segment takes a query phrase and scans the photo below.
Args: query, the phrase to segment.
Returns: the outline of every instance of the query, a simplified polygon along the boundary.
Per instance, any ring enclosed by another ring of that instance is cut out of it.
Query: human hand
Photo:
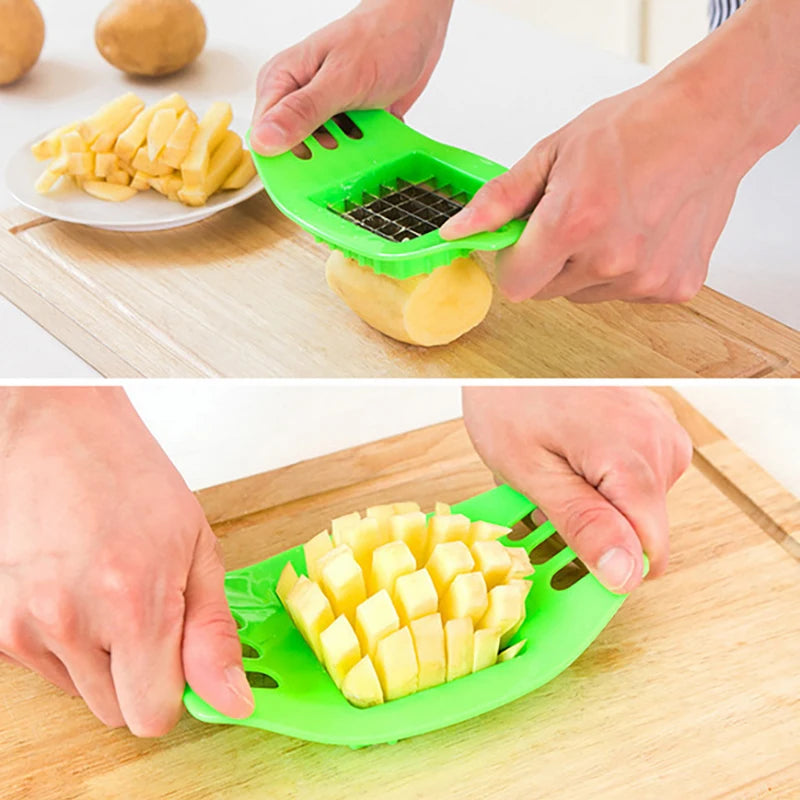
[[[464,387],[463,394],[464,421],[475,448],[488,467],[503,480],[536,502],[567,543],[606,587],[615,592],[629,592],[640,583],[643,569],[642,550],[648,554],[651,576],[664,571],[669,553],[666,493],[690,463],[692,447],[688,434],[676,421],[667,402],[648,390],[617,387]]]
[[[185,680],[217,710],[234,717],[245,717],[253,711],[253,697],[242,668],[240,643],[223,591],[224,570],[214,536],[195,497],[143,424],[120,388],[9,388],[0,390],[0,654],[37,672],[65,691],[82,696],[93,713],[108,726],[127,725],[136,736],[157,736],[167,733],[180,717]]]
[[[649,302],[684,302],[695,296],[705,281],[711,254],[728,218],[740,180],[756,160],[740,135],[743,128],[701,106],[684,82],[669,75],[659,75],[638,87],[597,103],[556,132],[539,142],[506,173],[485,184],[461,213],[450,219],[440,230],[443,238],[454,239],[500,227],[510,220],[533,212],[517,244],[497,254],[498,286],[512,301],[565,297],[576,302],[595,302],[616,299]]]
[[[386,108],[401,118],[423,91],[441,54],[453,0],[364,0],[354,10],[269,60],[259,73],[251,139],[252,146],[262,155],[276,155],[294,147],[337,113],[353,109]]]

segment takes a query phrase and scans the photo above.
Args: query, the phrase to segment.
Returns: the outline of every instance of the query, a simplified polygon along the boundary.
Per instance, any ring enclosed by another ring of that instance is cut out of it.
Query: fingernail
[[[444,234],[455,228],[456,229],[460,226],[469,222],[474,215],[474,209],[467,207],[460,211],[441,226],[440,233]]]
[[[257,124],[254,129],[255,134],[262,144],[272,147],[284,144],[287,138],[287,134],[285,130],[281,125],[266,118],[262,118]]]
[[[254,706],[254,699],[248,681],[242,668],[237,665],[233,665],[226,668],[224,673],[227,687],[230,691],[245,702],[252,712]]]
[[[611,591],[620,591],[630,579],[635,568],[635,560],[627,550],[619,547],[614,547],[603,554],[597,562],[596,570],[598,579]]]

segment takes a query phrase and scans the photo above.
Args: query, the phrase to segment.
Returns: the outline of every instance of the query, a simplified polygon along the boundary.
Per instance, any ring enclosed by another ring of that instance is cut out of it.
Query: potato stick
[[[170,174],[174,170],[166,165],[160,165],[153,162],[149,159],[145,148],[143,145],[135,155],[132,163],[133,167],[137,170],[156,177]]]
[[[126,93],[103,106],[89,117],[80,123],[78,129],[83,139],[90,145],[102,134],[113,133],[114,140],[127,127],[144,106],[143,102],[134,93]]]
[[[70,153],[68,156],[68,167],[67,172],[74,176],[92,176],[94,172],[94,158],[95,154],[91,152],[83,152],[81,153]]]
[[[182,113],[177,126],[168,140],[161,155],[160,162],[176,169],[180,167],[188,152],[194,135],[198,127],[196,115],[188,109]]]
[[[200,186],[192,184],[188,185],[184,174],[184,186],[178,194],[181,201],[188,205],[202,205],[215,192],[220,188],[223,182],[241,158],[241,138],[234,131],[227,131],[222,142],[212,155],[205,179]]]
[[[247,185],[256,173],[255,166],[249,151],[243,150],[241,159],[238,166],[233,170],[223,183],[221,189],[228,190],[240,189]]]
[[[145,190],[149,188],[149,182],[150,176],[143,172],[137,170],[132,179],[130,185],[133,189],[140,190]]]
[[[152,162],[156,162],[159,155],[177,126],[178,120],[178,116],[175,108],[165,108],[158,111],[153,117],[148,129],[147,138],[147,153],[148,159]]]
[[[95,158],[95,176],[101,178],[106,178],[111,174],[115,172],[119,169],[118,162],[118,157],[112,153],[98,153]]]
[[[213,103],[200,123],[191,142],[188,154],[181,165],[184,183],[198,187],[204,185],[211,155],[222,141],[232,120],[232,113],[230,104],[222,102]]]
[[[77,131],[72,131],[61,137],[61,148],[60,153],[65,154],[87,152],[88,148],[85,142]]]
[[[68,133],[77,130],[80,123],[77,121],[54,130],[41,140],[32,145],[31,150],[35,158],[40,161],[59,156],[61,151],[61,138]]]
[[[102,181],[84,181],[81,188],[88,194],[99,199],[115,202],[127,200],[136,195],[137,191],[131,187],[113,184]]]
[[[128,186],[131,182],[131,176],[123,170],[117,169],[110,173],[106,178],[107,183]]]
[[[137,115],[130,124],[119,136],[113,151],[122,159],[130,161],[146,139],[148,129],[154,115],[163,108],[173,108],[178,112],[182,112],[187,106],[186,100],[179,94],[173,93],[150,107],[146,108]]]

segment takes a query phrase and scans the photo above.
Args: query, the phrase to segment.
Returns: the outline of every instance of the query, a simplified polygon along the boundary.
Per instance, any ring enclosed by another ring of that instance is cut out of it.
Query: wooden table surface
[[[171,734],[159,740],[139,740],[123,730],[107,730],[88,713],[81,700],[69,698],[22,669],[0,666],[0,795],[8,800],[51,800],[131,798],[313,798],[469,798],[738,798],[800,798],[800,503],[680,399],[679,412],[695,441],[694,463],[669,496],[674,550],[668,574],[639,588],[594,643],[567,671],[542,689],[480,718],[400,743],[357,750],[313,744],[246,728],[205,725],[186,715]],[[308,537],[339,513],[392,499],[415,498],[428,507],[436,498],[454,502],[491,486],[491,477],[472,451],[461,422],[453,421],[201,491],[198,495],[221,540],[229,568],[258,561]]]
[[[344,377],[348,376],[491,377],[775,377],[800,375],[800,333],[707,288],[685,306],[614,303],[579,305],[562,300],[513,304],[496,295],[485,323],[450,346],[425,349],[394,342],[365,325],[326,287],[323,265],[329,251],[277,211],[264,193],[208,220],[174,231],[140,234],[106,232],[39,218],[19,208],[0,214],[0,292],[105,376]]]

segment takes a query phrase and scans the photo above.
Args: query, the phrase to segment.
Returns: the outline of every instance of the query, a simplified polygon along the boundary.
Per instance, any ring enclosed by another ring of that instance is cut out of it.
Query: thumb
[[[554,456],[554,468],[540,471],[534,484],[519,489],[535,499],[562,537],[599,581],[611,591],[619,593],[628,593],[641,582],[643,570],[642,546],[636,533],[628,519],[580,476],[576,474],[562,458]]]
[[[334,115],[345,108],[350,100],[349,94],[342,92],[341,77],[337,83],[333,69],[323,67],[307,84],[285,95],[254,123],[251,133],[251,144],[262,155],[277,155],[287,151],[299,144]]]
[[[522,216],[532,210],[544,194],[551,165],[553,160],[551,139],[545,139],[537,145],[508,171],[489,181],[480,188],[468,204],[441,227],[440,234],[445,239],[457,239],[481,232],[495,230],[511,220]]]
[[[254,710],[254,699],[242,666],[240,643],[224,592],[224,567],[217,551],[217,540],[210,528],[205,527],[198,540],[185,591],[185,616],[182,655],[185,675],[188,683],[203,699],[223,714],[236,718],[246,718]]]

